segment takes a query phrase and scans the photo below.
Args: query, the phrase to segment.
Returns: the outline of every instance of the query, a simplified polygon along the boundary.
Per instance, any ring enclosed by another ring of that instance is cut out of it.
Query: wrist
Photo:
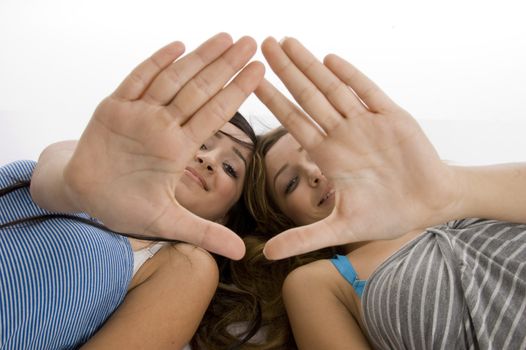
[[[76,191],[72,190],[65,178],[65,170],[73,152],[75,143],[70,141],[53,144],[47,147],[41,154],[32,176],[30,189],[32,197],[35,203],[46,210],[62,212],[79,212],[83,210],[76,199],[75,192]]]
[[[74,174],[74,170],[70,169],[69,163],[65,165],[60,174],[61,186],[60,186],[62,193],[63,204],[67,212],[86,212],[85,208],[83,208],[82,203],[79,199],[82,195],[78,190],[73,184],[71,174]]]
[[[440,173],[440,183],[436,183],[429,191],[431,201],[426,202],[429,204],[426,208],[426,215],[422,215],[423,220],[420,227],[429,227],[446,223],[447,222],[465,217],[469,203],[467,202],[466,193],[469,193],[466,187],[470,184],[466,180],[466,175],[463,167],[449,165],[445,165],[444,171]]]
[[[472,188],[474,179],[470,167],[462,166],[449,166],[454,174],[454,187],[453,194],[450,205],[447,208],[444,213],[442,223],[474,216],[476,209],[473,205],[477,202],[472,199],[473,192]]]

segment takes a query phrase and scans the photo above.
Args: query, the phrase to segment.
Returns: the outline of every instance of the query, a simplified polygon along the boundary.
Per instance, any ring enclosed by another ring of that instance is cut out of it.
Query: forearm
[[[31,179],[30,191],[34,202],[42,208],[52,211],[65,212],[78,212],[82,211],[71,199],[67,186],[64,181],[64,170],[74,151],[77,143],[76,141],[62,141],[51,145],[44,149],[40,155],[38,162]]]
[[[468,217],[475,217],[495,219],[505,221],[526,223],[526,163],[514,163],[489,166],[467,167],[454,167],[461,184],[461,192],[457,208],[457,215],[451,215],[453,220]]]

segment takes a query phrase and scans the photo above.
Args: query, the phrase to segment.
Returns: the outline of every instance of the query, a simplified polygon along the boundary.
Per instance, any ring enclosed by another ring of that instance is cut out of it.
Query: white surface
[[[409,111],[420,121],[444,158],[466,163],[482,163],[524,159],[525,138],[520,136],[526,125],[526,107],[524,103],[526,72],[526,26],[522,1],[468,1],[446,0],[432,3],[420,1],[335,1],[309,2],[268,0],[263,2],[229,1],[152,1],[96,0],[86,2],[51,0],[1,0],[0,6],[0,164],[20,158],[36,159],[43,146],[58,140],[78,138],[98,102],[112,91],[135,65],[163,45],[177,39],[184,41],[189,51],[216,32],[227,31],[235,38],[249,34],[261,42],[268,34],[280,38],[286,35],[298,37],[320,58],[332,51],[351,61],[377,82],[392,98]],[[262,125],[273,126],[277,123],[255,97],[251,97],[241,109],[262,130]],[[278,82],[270,72],[266,75],[272,82]]]

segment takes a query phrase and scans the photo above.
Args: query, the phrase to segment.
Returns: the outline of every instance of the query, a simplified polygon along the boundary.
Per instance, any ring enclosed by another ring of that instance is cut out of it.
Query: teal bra
[[[343,255],[336,255],[334,258],[330,259],[331,262],[345,279],[350,283],[359,297],[361,298],[364,289],[367,281],[365,280],[361,280],[357,279],[357,275],[354,268],[347,257]]]

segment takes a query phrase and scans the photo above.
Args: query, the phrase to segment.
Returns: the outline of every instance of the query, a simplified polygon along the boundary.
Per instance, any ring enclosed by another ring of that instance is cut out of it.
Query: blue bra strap
[[[352,286],[359,297],[361,298],[366,282],[366,280],[361,280],[357,279],[357,275],[354,269],[347,256],[341,255],[336,255],[334,258],[330,259],[332,263],[340,273]]]

